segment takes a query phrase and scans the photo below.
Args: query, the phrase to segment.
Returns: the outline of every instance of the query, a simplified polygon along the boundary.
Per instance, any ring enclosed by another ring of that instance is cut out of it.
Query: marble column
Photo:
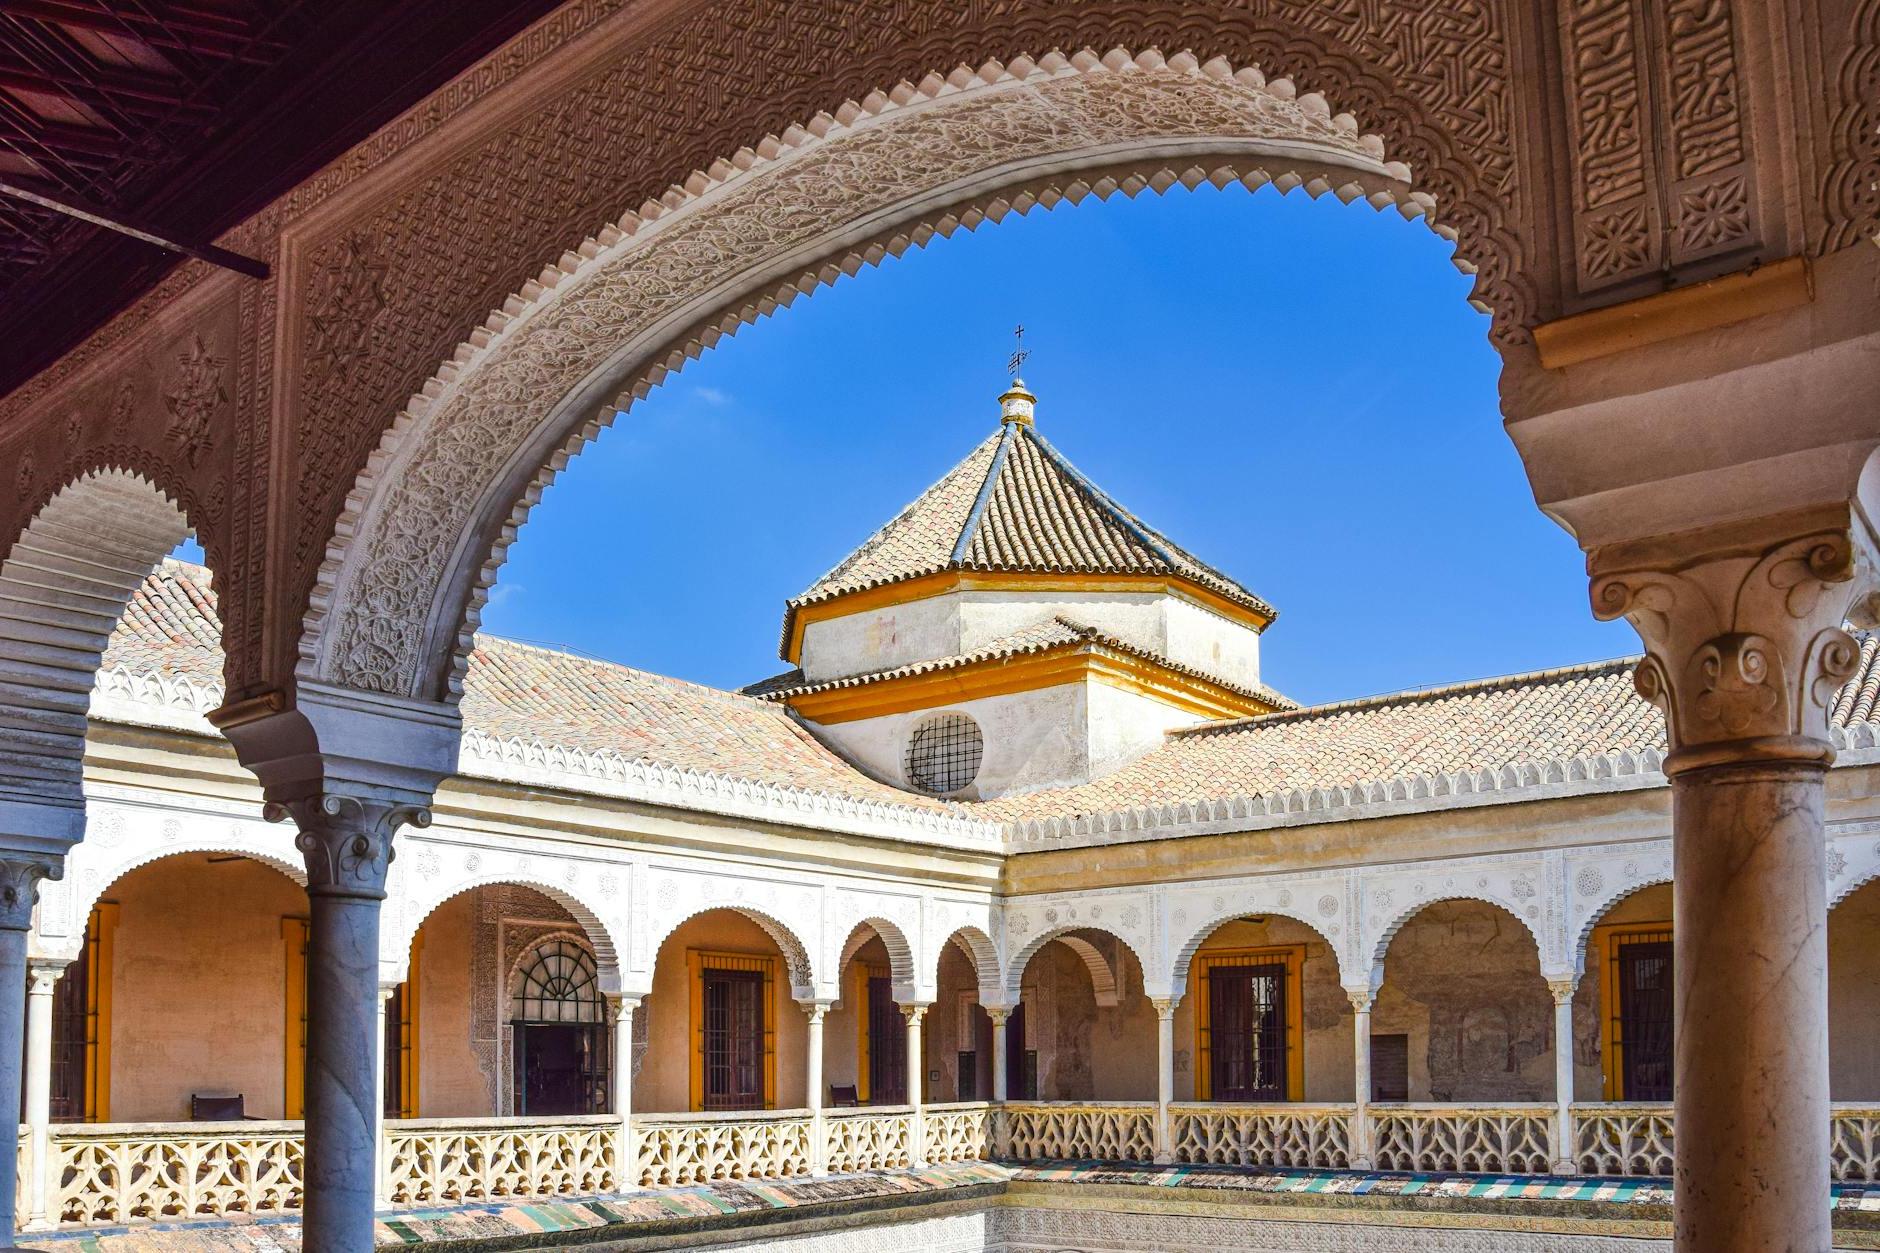
[[[641,999],[622,995],[609,998],[613,1021],[613,1108],[619,1120],[614,1163],[616,1190],[622,1192],[639,1188],[637,1147],[634,1143],[631,1118],[633,1063],[633,1019]]]
[[[375,1104],[383,1073],[375,1064],[382,1046],[380,985],[378,980],[380,915],[395,829],[404,824],[429,825],[428,809],[329,792],[307,799],[266,807],[271,820],[292,816],[307,869],[311,924],[308,953],[303,1242],[304,1253],[352,1253],[373,1247],[377,1171],[375,1165],[382,1100]]]
[[[57,875],[59,863],[50,859],[0,857],[0,1126],[19,1127],[21,1120],[22,1069],[28,966],[28,936],[40,880]],[[0,1239],[9,1247],[19,1222],[17,1203],[19,1189],[17,1152],[0,1153]]]
[[[806,1016],[806,1102],[811,1118],[810,1164],[812,1176],[819,1177],[827,1174],[827,1142],[824,1111],[823,1065],[824,1059],[824,1019],[828,1006],[827,1002],[813,1001],[803,1005]]]
[[[1368,1108],[1372,1090],[1371,1063],[1371,1015],[1375,993],[1370,987],[1354,988],[1346,987],[1346,993],[1354,1012],[1354,1101],[1350,1146],[1350,1164],[1354,1169],[1367,1170],[1373,1166]]]
[[[1173,1161],[1172,1131],[1170,1109],[1174,1094],[1174,1014],[1178,1001],[1174,998],[1153,998],[1151,1002],[1157,1015],[1158,1085],[1154,1132],[1154,1162],[1167,1165]]]
[[[57,982],[69,963],[62,961],[47,962],[36,960],[29,963],[26,1017],[26,1044],[25,1121],[31,1130],[29,1200],[24,1229],[30,1231],[48,1231],[56,1225],[51,1214],[50,1149],[50,1118],[53,1003]]]
[[[924,1017],[930,1005],[917,1003],[900,1006],[907,1025],[907,1045],[906,1049],[908,1102],[912,1109],[911,1127],[910,1161],[916,1167],[926,1167],[924,1112],[924,1062],[922,1049]]]
[[[991,1044],[992,1054],[992,1083],[991,1100],[996,1103],[1008,1101],[1007,1040],[1007,1025],[1012,1012],[1010,1008],[986,1008],[992,1024]]]
[[[1578,979],[1570,977],[1547,981],[1554,1004],[1555,1105],[1553,1171],[1565,1175],[1578,1173],[1576,1136],[1571,1106],[1574,1098],[1574,1047],[1573,1003]]]
[[[1589,558],[1596,612],[1630,619],[1648,647],[1635,679],[1641,694],[1665,710],[1671,749],[1663,768],[1672,781],[1675,919],[1675,1244],[1679,1253],[1826,1250],[1830,1247],[1824,785],[1833,756],[1825,704],[1855,668],[1859,649],[1840,625],[1858,593],[1871,586],[1873,539],[1861,517],[1842,506],[1593,551]]]

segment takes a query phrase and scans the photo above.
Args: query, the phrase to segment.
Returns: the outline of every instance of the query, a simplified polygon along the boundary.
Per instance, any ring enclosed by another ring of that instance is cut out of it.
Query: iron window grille
[[[948,712],[926,720],[915,729],[908,742],[906,775],[917,788],[935,795],[951,794],[969,786],[977,776],[983,759],[984,739],[979,725],[968,715]]]
[[[571,940],[546,940],[533,949],[518,972],[512,1006],[512,1020],[521,1023],[546,1023],[598,1024],[605,1022],[604,998],[600,990],[595,961],[589,950]]]

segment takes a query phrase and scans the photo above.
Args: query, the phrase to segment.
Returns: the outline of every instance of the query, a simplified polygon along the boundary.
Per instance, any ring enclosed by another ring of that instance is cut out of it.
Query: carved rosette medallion
[[[1842,524],[1796,530],[1791,527],[1741,528],[1707,557],[1659,565],[1645,551],[1593,555],[1592,605],[1600,618],[1626,617],[1639,632],[1648,650],[1634,677],[1639,693],[1665,712],[1671,751],[1665,773],[1729,761],[1830,761],[1828,702],[1858,664],[1858,646],[1841,624],[1872,570],[1865,537],[1842,509]]]

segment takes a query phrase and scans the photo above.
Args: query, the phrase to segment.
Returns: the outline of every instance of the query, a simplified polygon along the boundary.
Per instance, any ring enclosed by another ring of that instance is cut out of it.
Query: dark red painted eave
[[[315,0],[328,6],[321,21],[350,25],[326,55],[285,62],[256,108],[207,124],[201,149],[163,169],[157,189],[124,208],[184,239],[207,242],[256,213],[556,6],[558,0]],[[137,299],[181,262],[173,253],[101,229],[88,227],[81,247],[40,265],[0,300],[0,396],[13,391]]]

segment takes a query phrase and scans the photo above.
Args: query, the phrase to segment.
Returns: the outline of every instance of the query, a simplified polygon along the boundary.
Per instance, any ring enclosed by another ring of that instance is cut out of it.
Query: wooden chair
[[[859,1106],[857,1086],[853,1085],[841,1086],[831,1085],[829,1089],[829,1105],[834,1108],[850,1108]]]

